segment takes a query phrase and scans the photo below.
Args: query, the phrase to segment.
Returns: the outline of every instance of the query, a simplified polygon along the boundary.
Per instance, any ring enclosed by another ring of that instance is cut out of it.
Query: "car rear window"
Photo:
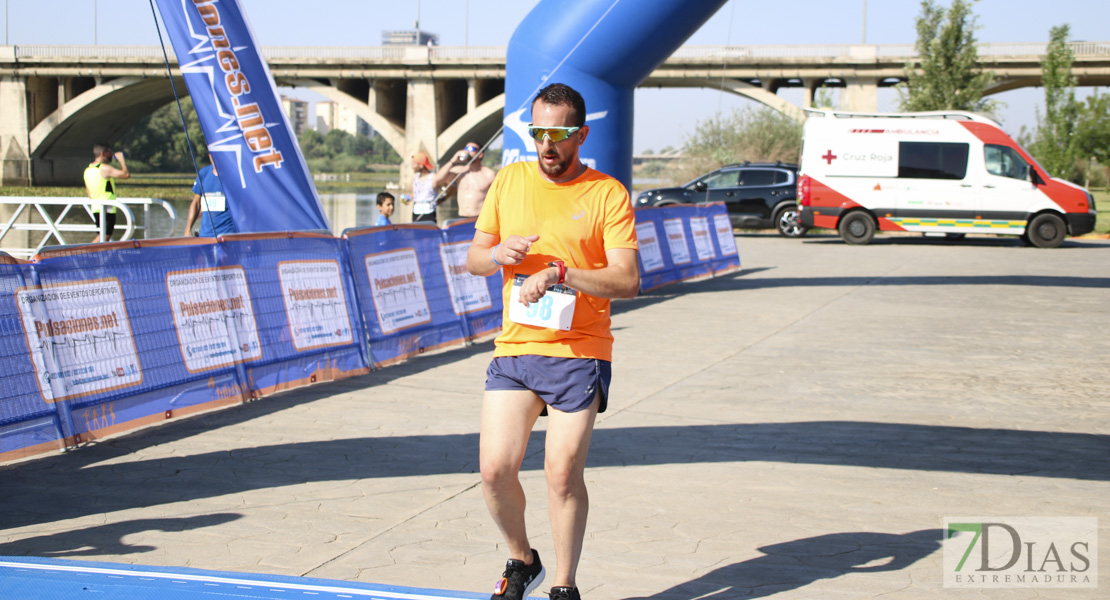
[[[743,170],[739,181],[741,186],[769,186],[775,184],[775,171],[771,170],[755,169]]]

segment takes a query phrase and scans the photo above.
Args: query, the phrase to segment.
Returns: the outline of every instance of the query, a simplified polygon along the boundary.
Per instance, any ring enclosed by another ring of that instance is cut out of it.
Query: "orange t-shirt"
[[[563,260],[568,268],[597,269],[607,266],[606,250],[619,248],[638,249],[633,210],[627,191],[621,183],[608,175],[589,169],[569,183],[551,183],[540,175],[538,162],[514,162],[500,170],[487,195],[475,228],[504,240],[512,235],[539,235],[521,265],[503,266],[503,331],[495,340],[495,356],[539,355],[557,357],[611,360],[613,338],[610,332],[610,301],[578,292],[571,330],[565,331],[513,323],[508,319],[509,299],[515,274],[531,275],[545,268],[550,261]]]

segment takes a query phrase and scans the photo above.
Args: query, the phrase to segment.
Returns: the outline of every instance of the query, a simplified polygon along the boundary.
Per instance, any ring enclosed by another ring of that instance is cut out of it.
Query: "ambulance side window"
[[[993,175],[1007,177],[1022,180],[1027,180],[1029,176],[1029,165],[1012,147],[990,144],[985,144],[984,149],[984,156],[987,171]]]
[[[899,142],[899,163],[898,178],[962,180],[966,174],[969,151],[969,143],[912,142]]]

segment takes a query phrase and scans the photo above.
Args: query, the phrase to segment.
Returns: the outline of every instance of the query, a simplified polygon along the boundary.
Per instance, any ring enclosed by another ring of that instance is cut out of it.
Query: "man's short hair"
[[[533,107],[537,100],[549,105],[556,106],[563,105],[571,107],[574,112],[574,126],[580,127],[585,124],[586,110],[584,99],[578,92],[566,84],[558,83],[553,83],[541,89],[532,103]]]
[[[106,151],[110,151],[111,147],[110,144],[102,143],[96,143],[93,147],[93,152],[95,157],[99,157]]]
[[[377,206],[381,206],[387,200],[395,200],[394,196],[387,192],[382,192],[377,195],[376,202]]]

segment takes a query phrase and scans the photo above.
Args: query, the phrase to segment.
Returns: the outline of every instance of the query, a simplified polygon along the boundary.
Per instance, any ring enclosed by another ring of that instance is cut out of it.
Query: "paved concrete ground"
[[[592,513],[579,581],[588,600],[727,598],[1093,598],[1110,594],[1110,379],[1110,242],[1073,240],[1057,250],[1026,249],[1011,239],[977,238],[959,243],[882,235],[872,246],[850,248],[831,236],[789,240],[767,235],[739,236],[743,273],[674,287],[615,305],[615,376],[610,408],[600,419],[588,466]],[[473,591],[490,590],[506,558],[497,532],[485,511],[476,470],[479,401],[491,342],[418,359],[359,378],[314,387],[147,430],[59,455],[0,469],[0,553],[294,575]],[[942,588],[941,519],[962,516],[1099,516],[1102,573],[1099,590],[957,590]],[[541,432],[535,435],[522,478],[531,501],[528,518],[535,546],[553,563],[546,509]]]

